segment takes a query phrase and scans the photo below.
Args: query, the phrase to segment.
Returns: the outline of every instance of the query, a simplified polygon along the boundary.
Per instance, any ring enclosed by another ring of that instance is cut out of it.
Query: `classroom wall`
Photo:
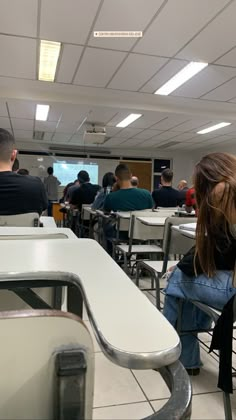
[[[172,165],[174,173],[173,186],[177,186],[179,180],[186,179],[191,185],[191,178],[195,161],[191,153],[180,152],[176,151],[164,151],[152,149],[147,150],[141,149],[123,149],[112,149],[111,152],[118,159],[88,159],[87,161],[98,163],[99,167],[99,183],[101,183],[104,172],[113,171],[119,162],[119,157],[130,157],[139,159],[144,158],[152,159],[163,158],[168,158],[172,159]],[[54,159],[65,161],[77,162],[78,158],[57,157],[51,156],[28,155],[18,154],[21,169],[23,167],[29,170],[31,175],[43,177],[47,175],[46,170],[48,166],[52,166]],[[24,143],[17,144],[18,149],[23,152],[25,150],[37,151],[37,145],[26,142]]]

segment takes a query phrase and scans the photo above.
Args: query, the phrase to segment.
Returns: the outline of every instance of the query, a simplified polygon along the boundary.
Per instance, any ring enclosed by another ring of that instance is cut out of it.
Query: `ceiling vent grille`
[[[41,131],[34,131],[33,134],[33,139],[38,140],[43,140],[44,138],[45,132]]]

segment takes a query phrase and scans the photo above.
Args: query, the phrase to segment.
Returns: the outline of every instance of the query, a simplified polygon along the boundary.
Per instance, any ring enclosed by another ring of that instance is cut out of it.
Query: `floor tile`
[[[151,370],[133,370],[133,372],[135,376],[147,397],[150,400],[158,399],[163,398],[169,398],[170,394],[169,390],[167,386],[161,376],[157,371]]]
[[[192,402],[192,413],[191,420],[225,420],[222,395],[220,391],[215,393],[211,393],[199,395],[194,395]],[[155,401],[150,401],[155,411],[158,411],[168,400],[157,400]],[[233,412],[233,419],[236,419],[234,411]]]
[[[200,394],[202,393],[218,391],[217,385],[218,379],[218,372],[219,366],[217,361],[209,354],[205,351],[201,349],[201,359],[203,363],[203,368],[202,366],[200,374],[201,375],[193,377],[195,376],[190,377],[192,384],[193,390],[193,394]]]
[[[94,409],[93,414],[93,420],[128,420],[126,419],[134,420],[144,418],[154,413],[149,403],[144,402],[142,403],[130,404],[113,406],[107,407],[98,408]]]
[[[92,337],[94,348],[94,352],[100,352],[102,351],[95,337],[92,327],[90,323],[90,321],[84,320],[83,321],[87,327]]]
[[[109,361],[102,353],[95,353],[95,382],[94,403],[94,407],[101,407],[105,406],[146,401],[146,399],[130,370],[118,366]]]

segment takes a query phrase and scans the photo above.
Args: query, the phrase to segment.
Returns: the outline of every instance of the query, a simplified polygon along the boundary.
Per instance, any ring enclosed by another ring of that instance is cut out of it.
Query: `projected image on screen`
[[[62,162],[55,162],[54,164],[53,162],[54,175],[58,178],[61,183],[62,186],[66,186],[67,184],[76,180],[77,179],[77,175],[79,171],[84,170],[88,172],[89,174],[91,183],[96,184],[98,184],[98,165],[96,164],[89,164],[79,163],[75,164]]]

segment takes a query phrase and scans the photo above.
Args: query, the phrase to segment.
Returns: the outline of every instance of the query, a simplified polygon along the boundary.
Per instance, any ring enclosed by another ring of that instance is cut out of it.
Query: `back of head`
[[[117,176],[118,181],[124,182],[125,181],[130,181],[132,176],[131,172],[129,168],[126,164],[120,164],[116,167],[115,174],[116,178]]]
[[[53,175],[53,167],[48,167],[47,171],[48,175]]]
[[[171,183],[173,179],[173,171],[171,169],[168,168],[164,170],[163,171],[161,175],[162,179],[165,183]]]
[[[200,262],[202,268],[207,275],[211,275],[215,272],[214,249],[214,238],[223,237],[228,238],[229,226],[232,222],[233,212],[236,212],[236,156],[225,153],[212,153],[203,157],[195,167],[194,178],[194,184],[198,211],[197,238],[196,249]]]
[[[102,183],[102,187],[105,189],[109,187],[113,187],[113,186],[116,181],[114,174],[111,172],[107,172],[103,177]]]
[[[185,188],[187,188],[187,181],[185,180],[181,180],[178,185],[178,189],[181,190]]]
[[[90,178],[88,172],[84,170],[81,170],[78,174],[77,176],[78,180],[81,183],[79,184],[83,184],[86,183],[90,181]]]
[[[0,161],[6,163],[11,161],[12,154],[15,148],[15,143],[14,138],[11,133],[4,129],[0,128]]]
[[[23,175],[29,175],[29,171],[26,169],[22,169],[24,168],[18,170],[18,174]]]
[[[138,187],[139,183],[139,179],[135,176],[132,176],[131,181],[131,185],[134,187]]]

